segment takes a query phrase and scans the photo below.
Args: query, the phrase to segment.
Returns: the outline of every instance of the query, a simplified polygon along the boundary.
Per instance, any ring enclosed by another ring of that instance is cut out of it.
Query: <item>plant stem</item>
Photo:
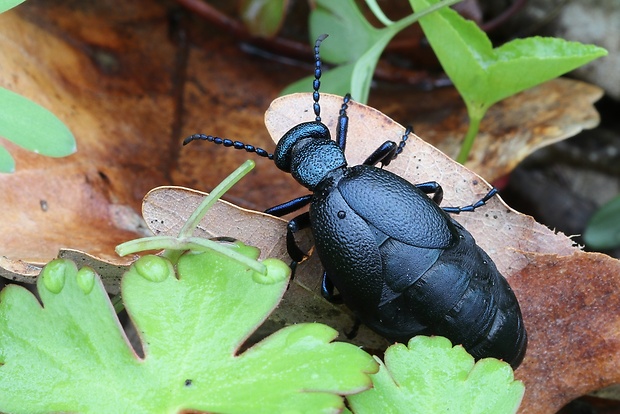
[[[398,29],[399,31],[417,21],[421,18],[431,13],[444,7],[448,7],[455,4],[463,0],[442,0],[426,9],[416,12],[394,23],[396,25],[398,25]]]
[[[472,113],[472,111],[469,111],[469,115],[470,121],[467,133],[461,146],[460,151],[457,157],[456,161],[464,165],[467,160],[476,137],[478,133],[481,121],[485,114],[486,110],[481,113]]]
[[[366,0],[367,5],[371,11],[380,22],[387,26],[393,24],[393,21],[388,18],[383,12],[379,6],[376,0]]]
[[[216,203],[218,199],[244,176],[254,168],[255,164],[253,160],[247,160],[231,174],[227,177],[206,197],[198,208],[194,211],[181,230],[178,236],[180,238],[190,237],[198,224],[212,205]]]

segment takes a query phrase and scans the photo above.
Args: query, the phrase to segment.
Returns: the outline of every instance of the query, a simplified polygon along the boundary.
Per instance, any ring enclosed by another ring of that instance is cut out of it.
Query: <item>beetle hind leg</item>
[[[473,212],[478,208],[486,204],[487,201],[496,195],[498,192],[497,188],[493,187],[486,195],[477,201],[471,204],[466,206],[456,207],[441,207],[445,212],[453,214],[458,214],[462,212]]]

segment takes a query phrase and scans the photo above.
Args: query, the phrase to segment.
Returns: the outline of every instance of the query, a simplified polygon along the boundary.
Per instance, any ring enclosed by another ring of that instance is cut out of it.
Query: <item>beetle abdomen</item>
[[[501,275],[488,255],[475,242],[471,234],[458,223],[453,221],[460,235],[458,244],[451,248],[444,250],[438,260],[418,281],[402,292],[409,306],[419,309],[421,322],[430,327],[431,333],[448,337],[456,344],[461,344],[477,359],[490,356],[504,360],[514,366],[518,366],[525,354],[527,339],[517,299],[505,278]],[[389,285],[390,276],[386,273],[385,278]]]

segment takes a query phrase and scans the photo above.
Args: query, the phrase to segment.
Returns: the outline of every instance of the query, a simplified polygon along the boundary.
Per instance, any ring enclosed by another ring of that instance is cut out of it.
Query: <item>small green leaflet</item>
[[[0,0],[0,13],[2,13],[24,2],[26,0]]]
[[[53,114],[41,106],[7,89],[0,88],[0,136],[7,139],[24,148],[33,152],[52,157],[63,157],[76,152],[76,143],[71,131]],[[0,172],[12,172],[14,168],[14,160],[3,147],[0,156]]]
[[[473,22],[465,19],[452,9],[443,8],[436,12],[423,17],[420,21],[423,31],[446,73],[450,78],[465,102],[470,120],[470,126],[457,159],[461,163],[466,162],[479,128],[480,123],[489,107],[501,100],[566,73],[608,53],[605,49],[592,45],[587,45],[556,38],[533,37],[513,40],[494,49],[486,34]],[[438,3],[434,0],[410,0],[413,10],[424,10]]]

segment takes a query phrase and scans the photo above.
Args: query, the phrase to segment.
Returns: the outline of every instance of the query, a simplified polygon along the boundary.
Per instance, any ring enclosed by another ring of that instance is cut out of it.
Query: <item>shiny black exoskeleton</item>
[[[289,221],[287,236],[288,251],[295,265],[306,257],[295,242],[294,234],[302,228],[311,227],[317,252],[325,271],[323,277],[323,295],[330,300],[341,299],[369,327],[386,338],[406,343],[413,336],[421,334],[446,336],[455,344],[462,344],[475,358],[492,357],[500,358],[517,368],[525,354],[527,338],[518,302],[511,288],[488,255],[477,245],[469,232],[447,214],[474,211],[497,193],[494,188],[476,203],[463,207],[439,207],[443,194],[441,186],[435,182],[412,184],[400,177],[375,165],[387,166],[403,149],[411,129],[407,129],[399,144],[388,140],[368,157],[362,165],[348,167],[344,153],[348,123],[347,110],[350,97],[345,96],[338,120],[336,141],[332,140],[328,129],[320,120],[319,92],[321,71],[319,48],[323,35],[315,43],[314,111],[317,119],[293,127],[280,140],[273,154],[243,143],[200,134],[189,137],[184,142],[201,139],[245,150],[272,159],[281,170],[288,172],[313,193],[268,209],[268,213],[280,216],[296,211],[309,204],[309,211]],[[334,286],[340,294],[334,295]]]

